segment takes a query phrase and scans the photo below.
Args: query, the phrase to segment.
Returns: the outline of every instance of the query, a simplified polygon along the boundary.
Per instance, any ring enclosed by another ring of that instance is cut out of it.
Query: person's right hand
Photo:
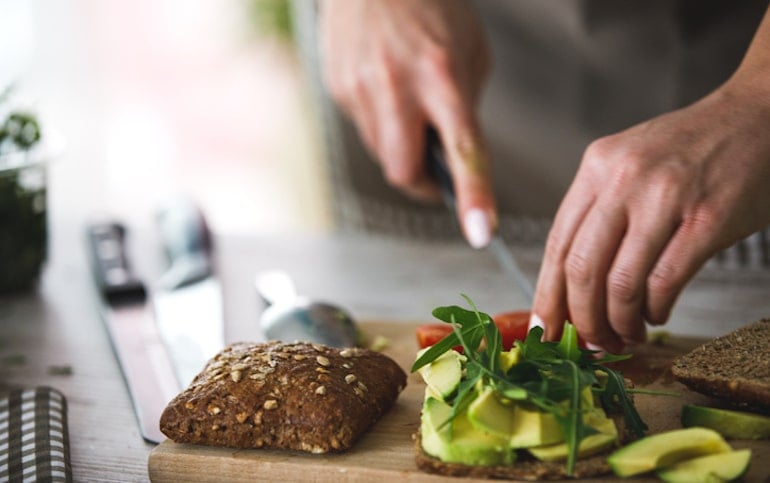
[[[414,198],[433,201],[439,197],[437,187],[427,172],[423,158],[426,126],[433,126],[438,132],[444,146],[457,197],[457,211],[467,239],[475,247],[485,246],[498,223],[488,159],[476,113],[476,105],[489,68],[490,57],[483,31],[469,2],[462,0],[372,0],[358,1],[324,0],[320,19],[325,82],[333,98],[355,124],[364,143],[381,165],[387,181]]]

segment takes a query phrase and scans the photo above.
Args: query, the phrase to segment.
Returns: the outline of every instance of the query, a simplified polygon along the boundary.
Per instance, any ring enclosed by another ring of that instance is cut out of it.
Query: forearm
[[[725,86],[731,90],[754,96],[757,102],[761,102],[770,106],[770,8],[766,12],[754,36],[740,65]]]

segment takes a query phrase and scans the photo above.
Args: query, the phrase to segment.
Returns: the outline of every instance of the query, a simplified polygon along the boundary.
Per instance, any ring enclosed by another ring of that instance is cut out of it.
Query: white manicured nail
[[[590,350],[603,352],[604,350],[603,348],[599,346],[589,342],[586,342],[586,347]]]
[[[531,330],[535,327],[539,327],[543,329],[545,329],[544,323],[543,322],[541,318],[536,314],[532,313],[530,317],[529,324],[529,330]]]
[[[469,243],[472,247],[477,249],[482,248],[488,245],[491,239],[492,229],[488,214],[483,210],[476,208],[468,211],[465,216],[463,221],[465,233]]]

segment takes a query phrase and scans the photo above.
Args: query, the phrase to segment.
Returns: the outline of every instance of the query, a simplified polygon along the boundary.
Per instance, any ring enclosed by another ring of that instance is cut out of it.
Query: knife
[[[426,132],[425,157],[429,174],[435,179],[438,184],[445,204],[456,219],[456,199],[453,180],[450,173],[441,141],[437,132],[432,128],[428,128]],[[507,247],[499,231],[495,231],[491,238],[488,248],[496,258],[499,265],[506,274],[523,293],[531,304],[534,296],[534,292],[532,284],[522,271],[517,262]]]
[[[211,234],[202,212],[195,204],[186,199],[177,199],[164,206],[158,214],[158,224],[170,265],[153,290],[152,297],[158,329],[171,357],[180,390],[188,385],[203,368],[208,360],[216,355],[225,345],[222,295],[220,281],[215,277]]]
[[[178,385],[173,368],[155,324],[145,285],[133,272],[126,254],[126,228],[118,223],[91,224],[87,229],[87,234],[96,283],[102,297],[100,312],[126,383],[143,438],[150,442],[159,443],[165,439],[159,428],[160,415],[169,401],[178,394]]]

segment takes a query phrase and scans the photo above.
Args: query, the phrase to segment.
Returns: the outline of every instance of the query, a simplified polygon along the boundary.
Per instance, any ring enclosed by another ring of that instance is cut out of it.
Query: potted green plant
[[[29,289],[36,283],[47,255],[46,165],[40,147],[42,133],[36,116],[31,112],[13,107],[9,88],[0,93],[0,294]]]

